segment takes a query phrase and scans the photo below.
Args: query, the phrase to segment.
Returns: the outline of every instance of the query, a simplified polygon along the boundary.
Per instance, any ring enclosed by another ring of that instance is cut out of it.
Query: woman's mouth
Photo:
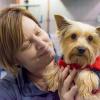
[[[37,52],[38,57],[40,57],[46,55],[50,55],[50,57],[54,56],[54,52],[52,48],[48,46],[42,48],[38,51],[40,52]]]

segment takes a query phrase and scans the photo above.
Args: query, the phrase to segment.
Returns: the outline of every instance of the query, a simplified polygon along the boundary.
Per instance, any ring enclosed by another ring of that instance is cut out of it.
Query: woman
[[[3,10],[2,10],[0,14],[0,63],[5,69],[8,73],[8,75],[1,80],[0,81],[0,100],[60,100],[73,100],[77,90],[76,86],[71,87],[71,83],[76,73],[76,70],[73,70],[68,76],[69,71],[69,67],[68,67],[64,69],[59,69],[59,67],[55,64],[54,59],[55,54],[53,48],[52,44],[47,34],[44,30],[42,30],[36,19],[27,11],[19,8],[7,8]],[[57,89],[58,88],[59,95],[58,97]],[[60,82],[57,81],[60,80]]]

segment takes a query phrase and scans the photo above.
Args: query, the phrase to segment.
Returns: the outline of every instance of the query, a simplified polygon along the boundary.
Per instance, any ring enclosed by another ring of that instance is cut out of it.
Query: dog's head
[[[100,27],[98,27],[96,28],[90,25],[83,23],[75,21],[70,20],[64,17],[59,15],[55,15],[55,18],[57,26],[57,34],[60,40],[61,47],[62,51],[62,53],[64,56],[64,58],[65,62],[70,63],[77,63],[82,66],[86,66],[85,65],[94,63],[95,59],[99,54],[100,50]]]

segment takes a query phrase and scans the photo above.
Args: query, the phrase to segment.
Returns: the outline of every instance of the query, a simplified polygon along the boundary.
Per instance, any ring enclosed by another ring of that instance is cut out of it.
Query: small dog
[[[60,15],[55,15],[55,18],[57,26],[57,34],[60,41],[64,61],[68,64],[78,64],[80,66],[79,71],[75,79],[75,83],[78,87],[78,94],[82,100],[100,100],[100,92],[96,93],[93,93],[93,91],[99,89],[100,81],[99,77],[98,76],[95,72],[90,69],[92,68],[87,67],[87,65],[91,65],[95,62],[96,58],[100,55],[100,27],[98,27],[96,28],[90,25],[83,23],[75,21],[70,20]]]

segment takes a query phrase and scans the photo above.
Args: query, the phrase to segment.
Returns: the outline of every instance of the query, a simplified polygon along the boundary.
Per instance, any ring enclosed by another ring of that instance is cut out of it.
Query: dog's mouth
[[[89,57],[90,59],[89,55],[85,55],[84,53],[84,55],[80,54],[71,54],[69,57],[70,64],[71,63],[76,63],[80,65],[80,66],[84,66],[90,64],[91,59],[90,61]]]

